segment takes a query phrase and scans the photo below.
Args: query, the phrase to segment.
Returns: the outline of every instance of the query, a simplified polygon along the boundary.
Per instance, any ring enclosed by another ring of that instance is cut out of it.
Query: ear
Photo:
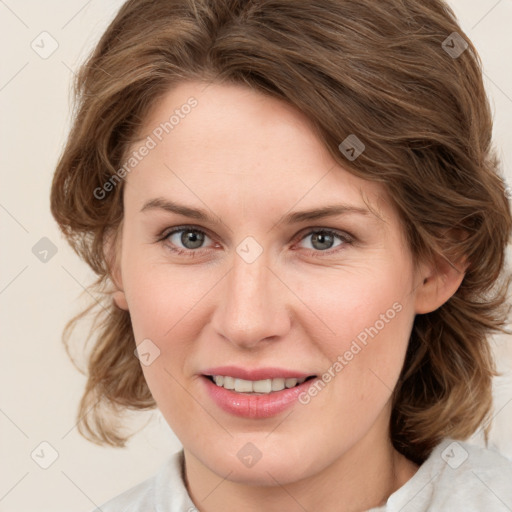
[[[468,265],[466,258],[461,259],[455,263],[451,262],[447,257],[438,256],[434,262],[422,266],[418,276],[420,282],[416,289],[415,306],[415,310],[417,314],[424,314],[434,311],[440,307],[454,295],[462,282]]]
[[[105,258],[110,274],[111,279],[114,286],[114,290],[112,296],[114,305],[120,309],[127,311],[129,310],[123,287],[120,261],[122,243],[122,221],[116,230],[111,229],[105,234],[103,248]]]

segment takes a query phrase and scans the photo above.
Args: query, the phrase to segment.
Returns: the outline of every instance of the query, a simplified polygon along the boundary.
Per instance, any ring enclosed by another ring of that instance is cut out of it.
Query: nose
[[[254,262],[248,263],[235,253],[233,267],[223,280],[216,309],[213,315],[212,324],[217,334],[223,337],[239,348],[252,349],[260,345],[262,341],[275,341],[284,336],[290,328],[290,310],[288,302],[293,294],[268,265],[268,261],[264,252]]]

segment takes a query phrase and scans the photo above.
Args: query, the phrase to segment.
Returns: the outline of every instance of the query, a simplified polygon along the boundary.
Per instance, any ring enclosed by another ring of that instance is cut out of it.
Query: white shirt
[[[415,475],[389,497],[385,506],[371,509],[369,512],[512,512],[512,461],[491,450],[482,448],[460,441],[447,438],[434,449],[430,456],[420,467]],[[155,475],[117,496],[92,512],[198,512],[185,487],[183,476],[183,449],[171,456]]]

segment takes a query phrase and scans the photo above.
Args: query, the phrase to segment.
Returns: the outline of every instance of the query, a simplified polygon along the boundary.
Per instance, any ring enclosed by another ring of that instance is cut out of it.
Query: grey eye
[[[204,242],[206,238],[208,238],[206,234],[198,230],[187,228],[172,232],[167,236],[170,242],[179,247],[181,243],[184,248],[190,250],[196,249],[201,247]]]
[[[313,249],[321,251],[327,250],[337,246],[344,242],[343,238],[339,235],[333,232],[327,231],[323,231],[319,230],[317,231],[313,231],[307,234],[302,240],[311,239],[310,247],[305,247],[308,249]],[[334,245],[335,240],[336,238],[340,240],[340,243]]]

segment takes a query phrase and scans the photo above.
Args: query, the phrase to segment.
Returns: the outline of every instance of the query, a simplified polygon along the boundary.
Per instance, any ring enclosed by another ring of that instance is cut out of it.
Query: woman
[[[80,431],[93,441],[122,447],[127,438],[112,421],[122,410],[158,407],[184,447],[153,477],[101,506],[101,511],[219,511],[506,510],[512,508],[512,464],[498,454],[463,442],[478,429],[487,427],[491,409],[491,381],[495,371],[488,342],[491,333],[504,330],[509,277],[504,272],[504,253],[511,230],[510,208],[491,142],[492,123],[477,52],[443,1],[242,0],[130,0],[123,6],[76,79],[77,109],[73,127],[56,171],[51,194],[52,213],[73,247],[98,275],[96,286],[112,297],[112,309],[98,313],[80,417],[93,406]]]

